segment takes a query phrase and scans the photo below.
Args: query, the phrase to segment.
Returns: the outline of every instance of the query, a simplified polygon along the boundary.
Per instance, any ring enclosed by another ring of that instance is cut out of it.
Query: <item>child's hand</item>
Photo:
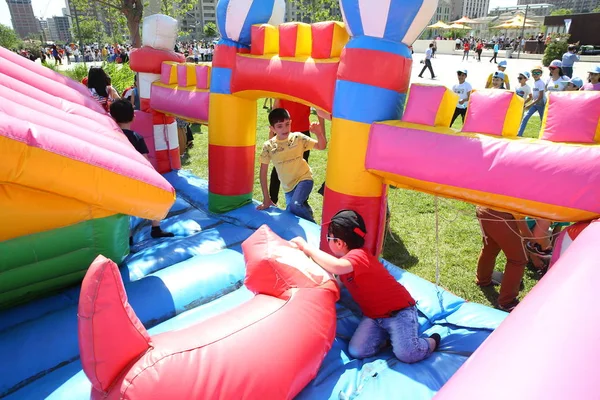
[[[312,122],[310,126],[310,132],[316,135],[322,135],[323,133],[322,127],[319,122]]]
[[[269,199],[268,200],[264,200],[263,203],[258,206],[257,205],[257,210],[265,210],[272,206],[275,207],[277,207],[278,206]]]
[[[307,242],[301,237],[296,237],[291,240],[290,243],[299,249],[299,250],[304,251],[304,249],[307,245]]]

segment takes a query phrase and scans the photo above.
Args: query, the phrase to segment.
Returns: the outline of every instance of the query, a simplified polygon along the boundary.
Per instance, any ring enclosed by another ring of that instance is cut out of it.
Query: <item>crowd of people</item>
[[[196,63],[206,61],[212,61],[214,53],[215,45],[213,42],[199,41],[195,41],[182,42],[178,42],[175,47],[175,51],[183,54],[186,56],[186,60],[195,62]]]

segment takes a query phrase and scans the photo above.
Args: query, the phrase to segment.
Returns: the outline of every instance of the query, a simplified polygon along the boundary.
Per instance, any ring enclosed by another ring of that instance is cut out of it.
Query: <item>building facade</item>
[[[204,27],[207,23],[211,22],[216,25],[216,10],[217,0],[199,0],[192,10],[186,13],[179,21],[180,25],[180,29],[184,32],[188,33],[188,39],[198,39],[204,36]]]
[[[596,8],[600,7],[600,0],[547,0],[541,1],[537,0],[518,0],[518,5],[521,5],[545,3],[553,5],[555,9],[570,9],[574,14],[583,13],[589,13]]]
[[[31,0],[7,0],[8,5],[14,31],[16,32],[19,37],[23,39],[29,36],[39,36],[41,29],[38,21],[34,15]]]
[[[461,0],[462,4],[462,10],[461,17],[466,16],[472,19],[477,18],[483,17],[487,16],[489,8],[490,0]]]
[[[48,40],[51,40],[61,44],[64,44],[72,41],[71,28],[68,16],[55,16],[47,19],[49,34]]]

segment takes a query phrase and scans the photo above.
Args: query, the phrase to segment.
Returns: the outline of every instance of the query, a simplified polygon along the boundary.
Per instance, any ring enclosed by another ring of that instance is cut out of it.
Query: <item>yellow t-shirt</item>
[[[492,88],[493,73],[489,75],[485,88],[487,89]],[[510,84],[508,74],[506,73],[504,73],[504,86],[506,87],[507,84]]]
[[[260,158],[261,164],[268,164],[272,161],[276,170],[284,191],[287,193],[293,190],[299,182],[306,180],[312,180],[312,172],[308,164],[303,158],[303,153],[313,148],[317,141],[299,132],[289,133],[288,139],[282,141],[278,140],[276,136],[272,138],[264,143]]]

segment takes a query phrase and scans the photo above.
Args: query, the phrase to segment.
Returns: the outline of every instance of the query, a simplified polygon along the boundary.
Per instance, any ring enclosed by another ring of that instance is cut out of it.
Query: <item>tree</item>
[[[218,34],[218,33],[216,24],[212,22],[207,22],[204,26],[203,31],[204,35],[208,38],[213,38],[219,35]]]
[[[552,61],[557,59],[561,61],[563,53],[566,53],[569,45],[568,40],[570,36],[569,34],[552,34],[552,39],[546,47],[543,58],[542,62],[544,66],[548,66]]]
[[[19,45],[20,40],[17,35],[13,29],[7,26],[0,24],[0,46],[4,47],[8,49],[12,49]]]
[[[594,13],[600,13],[600,6],[598,7],[597,7],[590,12]]]
[[[339,7],[339,0],[290,0],[290,5],[295,6],[301,15],[300,19],[304,22],[311,23],[336,20],[341,22],[341,11]]]
[[[572,9],[557,9],[553,11],[552,11],[550,15],[553,16],[557,16],[568,15],[573,14],[573,13]]]
[[[105,31],[104,25],[101,21],[97,20],[93,20],[86,17],[80,19],[79,24],[79,29],[75,28],[72,31],[73,37],[76,38],[77,42],[87,44],[93,43],[95,42],[101,45],[105,43],[107,38]]]

